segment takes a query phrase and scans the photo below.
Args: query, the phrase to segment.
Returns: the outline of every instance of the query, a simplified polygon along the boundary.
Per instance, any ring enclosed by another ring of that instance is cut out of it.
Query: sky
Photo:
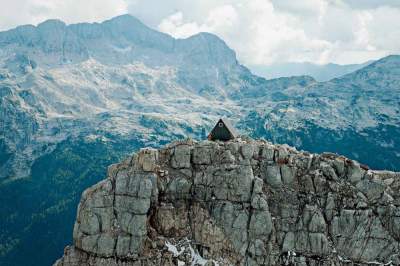
[[[229,46],[235,50],[240,61],[248,65],[268,65],[276,63],[297,62],[311,62],[319,64],[333,63],[344,64],[360,63],[373,59],[377,59],[390,54],[400,54],[400,0],[11,0],[0,0],[0,30],[6,30],[24,24],[37,24],[47,19],[58,18],[68,23],[89,22],[99,22],[115,16],[128,13],[133,15],[152,28],[169,34],[177,38],[185,38],[200,32],[211,32],[222,38]]]

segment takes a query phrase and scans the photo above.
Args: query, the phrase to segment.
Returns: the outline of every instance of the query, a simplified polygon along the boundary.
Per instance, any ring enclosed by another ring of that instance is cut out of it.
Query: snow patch
[[[189,245],[190,253],[191,251],[192,264],[191,264],[192,266],[199,265],[203,266],[209,261],[205,259],[200,255],[200,254],[191,247],[191,245]]]
[[[185,250],[185,248],[184,247],[178,251],[178,247],[177,249],[176,245],[171,244],[170,242],[166,241],[165,245],[167,246],[169,252],[170,252],[175,256],[173,257],[177,257],[181,255]]]

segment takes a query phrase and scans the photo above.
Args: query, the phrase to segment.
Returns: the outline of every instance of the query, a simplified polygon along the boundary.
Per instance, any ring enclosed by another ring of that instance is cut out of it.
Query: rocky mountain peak
[[[400,184],[400,173],[371,170],[357,162],[332,153],[314,154],[296,150],[286,145],[274,145],[263,140],[238,139],[224,143],[206,141],[198,142],[189,140],[172,143],[158,150],[147,148],[119,163],[109,167],[107,178],[83,192],[73,233],[74,245],[66,248],[64,256],[56,262],[56,266],[85,265],[339,265],[355,263],[361,265],[388,263],[399,264]]]
[[[183,43],[180,50],[188,54],[191,58],[195,58],[197,63],[204,65],[210,63],[216,65],[233,65],[237,64],[235,52],[227,46],[225,42],[217,36],[213,34],[209,33],[202,32],[185,39],[179,41]]]
[[[398,88],[398,84],[400,81],[400,55],[390,55],[374,62],[363,68],[352,73],[348,74],[341,78],[335,79],[340,81],[347,82],[354,82],[352,83],[360,82],[367,83],[367,88],[371,85],[382,87],[384,90],[388,85],[393,88]],[[386,81],[385,83],[380,82],[385,79]],[[387,80],[391,80],[390,85]]]
[[[50,29],[64,29],[66,26],[65,22],[62,21],[58,19],[50,19],[38,24],[37,27],[38,30],[45,30],[43,31]]]
[[[140,20],[133,16],[129,14],[124,14],[112,18],[102,23],[117,24],[127,26],[137,26],[149,28],[144,24],[140,21]]]
[[[169,65],[191,67],[198,65],[211,65],[215,67],[221,65],[228,66],[237,64],[235,52],[227,46],[223,40],[210,33],[200,33],[186,39],[176,39],[168,35],[149,28],[136,18],[130,15],[122,15],[100,23],[82,23],[67,25],[59,20],[48,20],[36,26],[26,25],[4,32],[0,32],[0,49],[6,50],[10,49],[16,53],[27,54],[41,65],[53,67],[62,64],[78,63],[93,58],[105,64],[116,64],[121,65],[140,61],[150,66],[160,66]],[[160,57],[165,58],[160,61]]]

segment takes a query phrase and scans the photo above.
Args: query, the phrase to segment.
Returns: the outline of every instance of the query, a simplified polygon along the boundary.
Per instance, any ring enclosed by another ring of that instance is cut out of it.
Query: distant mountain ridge
[[[91,58],[105,64],[124,64],[139,61],[151,66],[175,65],[185,63],[209,64],[222,66],[237,64],[235,53],[217,36],[207,33],[200,33],[185,39],[176,39],[166,34],[154,30],[148,27],[135,18],[129,15],[124,15],[99,23],[82,23],[67,25],[59,20],[47,20],[36,27],[31,25],[21,26],[11,30],[0,33],[0,48],[17,53],[22,53],[43,66],[53,67],[69,63],[79,63]]]
[[[397,151],[400,147],[399,131],[400,97],[399,91],[400,77],[400,56],[392,55],[381,59],[357,71],[336,79],[322,83],[315,82],[304,87],[289,87],[279,91],[279,103],[268,103],[268,95],[251,102],[254,107],[247,117],[240,122],[242,126],[253,132],[253,136],[263,136],[276,142],[283,142],[306,149],[311,149],[316,152],[320,152],[328,150],[344,154],[362,161],[375,167],[381,167],[375,163],[379,161],[389,169],[398,169],[400,155]]]
[[[306,75],[311,76],[317,80],[321,82],[328,81],[334,78],[337,78],[355,71],[364,67],[372,63],[373,60],[364,63],[358,64],[354,64],[342,65],[331,63],[321,65],[308,62],[298,63],[294,62],[282,63],[277,63],[269,65],[250,65],[249,67],[254,74],[264,77],[267,79],[273,79],[282,77],[286,77]]]
[[[201,139],[220,117],[229,117],[242,133],[314,152],[337,152],[376,169],[400,170],[400,118],[399,83],[400,56],[389,56],[345,76],[325,82],[319,82],[308,76],[288,77],[270,80],[254,75],[237,61],[235,52],[215,35],[203,33],[184,39],[176,39],[149,28],[132,16],[125,15],[100,23],[85,23],[69,25],[55,19],[35,26],[22,26],[0,34],[0,201],[2,205],[0,228],[0,252],[0,265],[43,265],[42,259],[46,254],[51,261],[59,256],[70,237],[70,228],[75,218],[75,208],[82,190],[100,179],[106,166],[117,161],[130,152],[144,146],[158,147],[173,140],[186,138]],[[45,229],[41,239],[35,239],[36,234]],[[24,254],[29,254],[30,262],[26,261]],[[32,245],[33,238],[40,246]],[[92,169],[85,172],[82,166]]]

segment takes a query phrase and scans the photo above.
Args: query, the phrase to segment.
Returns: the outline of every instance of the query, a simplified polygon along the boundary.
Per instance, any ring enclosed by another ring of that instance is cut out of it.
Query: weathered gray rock
[[[188,145],[177,145],[173,150],[173,154],[171,160],[171,167],[174,168],[190,168],[191,164],[191,147]]]
[[[73,232],[74,246],[66,248],[64,255],[55,265],[179,265],[183,263],[187,265],[213,265],[213,261],[223,265],[336,265],[353,264],[362,265],[392,263],[397,266],[400,262],[400,194],[400,174],[386,171],[365,171],[358,163],[333,154],[316,155],[297,151],[285,145],[273,145],[264,141],[249,140],[243,141],[238,140],[225,143],[207,141],[198,143],[191,141],[173,143],[160,150],[144,149],[121,163],[109,166],[107,178],[85,191],[79,204],[77,217]]]
[[[270,161],[274,160],[274,156],[275,150],[273,146],[271,145],[264,145],[262,146],[261,147],[261,158],[266,159],[264,160]]]
[[[211,163],[211,151],[212,151],[211,147],[209,143],[204,143],[204,144],[196,146],[194,149],[193,154],[193,163],[203,165],[201,164],[207,165]]]
[[[281,169],[281,178],[284,184],[288,185],[292,184],[295,178],[296,172],[296,168],[292,166],[284,165],[282,165],[280,171]]]
[[[267,184],[268,184],[273,187],[278,187],[282,185],[282,180],[280,170],[280,166],[278,165],[266,165],[265,168],[263,177]]]
[[[254,149],[253,145],[249,144],[245,145],[243,145],[239,148],[241,148],[241,153],[244,159],[250,159],[253,155]]]
[[[137,160],[138,167],[141,167],[143,171],[154,171],[156,167],[156,163],[158,159],[158,151],[154,149],[150,148],[146,148],[140,150]]]
[[[351,161],[348,167],[348,177],[351,183],[355,184],[359,182],[364,177],[365,171],[366,170],[361,169],[360,164],[356,162],[352,161]]]

